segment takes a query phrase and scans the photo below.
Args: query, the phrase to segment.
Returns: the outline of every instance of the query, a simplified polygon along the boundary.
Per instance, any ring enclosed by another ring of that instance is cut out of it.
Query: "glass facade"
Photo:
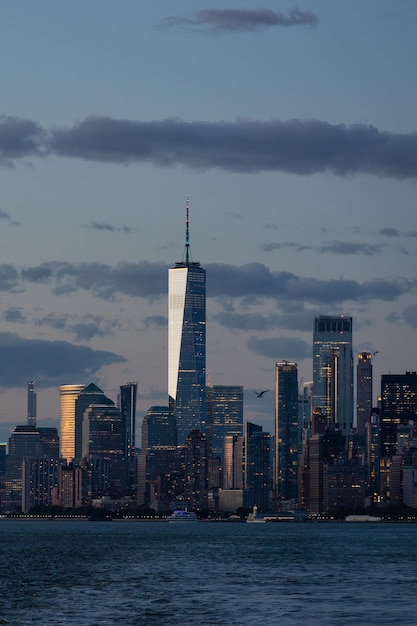
[[[168,327],[168,383],[169,405],[177,418],[178,444],[183,445],[192,430],[205,430],[205,388],[206,366],[206,279],[205,270],[197,263],[191,262],[179,263],[169,270]]]
[[[337,424],[343,433],[348,433],[353,425],[353,365],[352,342],[352,318],[343,316],[322,316],[315,318],[313,338],[313,410],[319,406],[327,419],[328,425]]]
[[[75,404],[78,396],[85,387],[85,384],[77,384],[73,385],[60,385],[60,457],[70,463],[75,457]]]
[[[224,461],[224,453],[225,437],[230,436],[243,436],[243,386],[214,385],[206,388],[206,432],[210,453],[213,458],[219,458],[222,464]]]
[[[298,406],[298,371],[297,364],[285,361],[276,363],[275,370],[275,488],[280,497],[286,500],[297,499],[298,455],[301,450],[301,436],[302,432],[299,425]]]

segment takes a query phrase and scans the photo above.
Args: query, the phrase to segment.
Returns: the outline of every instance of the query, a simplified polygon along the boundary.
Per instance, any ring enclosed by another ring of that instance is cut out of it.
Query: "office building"
[[[313,338],[313,410],[318,407],[326,417],[328,426],[338,425],[343,434],[347,434],[353,426],[353,366],[352,343],[352,318],[343,316],[322,316],[315,318]]]
[[[81,460],[82,456],[83,424],[84,412],[89,406],[94,404],[111,406],[115,406],[112,400],[105,396],[104,392],[93,383],[91,383],[79,392],[75,402],[75,459],[78,463]]]
[[[372,395],[373,391],[372,386],[373,382],[372,377],[372,354],[368,352],[360,352],[358,355],[357,370],[357,386],[356,390],[357,398],[356,430],[359,435],[364,435],[366,424],[370,421],[372,410]]]
[[[120,411],[114,404],[110,405],[106,404],[91,404],[84,410],[82,440],[82,457],[93,460],[100,459],[108,461],[108,476],[109,496],[117,497],[125,493],[127,479],[125,449],[125,425]],[[82,398],[82,393],[79,398]]]
[[[120,408],[125,427],[125,453],[127,472],[127,485],[132,494],[136,487],[137,477],[136,437],[136,410],[137,392],[138,382],[128,382],[127,384],[120,386]]]
[[[185,473],[184,494],[185,500],[189,509],[199,511],[208,509],[208,464],[207,443],[206,436],[199,431],[193,430],[187,437],[184,448],[184,461]]]
[[[186,218],[186,240],[183,260],[169,270],[168,317],[168,384],[169,406],[176,416],[178,433],[178,444],[183,446],[191,430],[205,430],[205,385],[206,363],[206,280],[205,271],[198,262],[192,260],[189,241],[189,208],[187,197]]]
[[[85,387],[85,384],[77,384],[73,385],[60,385],[60,457],[70,463],[75,457],[75,404],[78,396]]]
[[[416,421],[417,415],[417,372],[407,372],[404,374],[390,374],[381,376],[381,451],[383,456],[392,457],[397,451],[397,428],[401,425],[407,425],[409,421]]]
[[[27,402],[28,406],[27,411],[27,424],[29,425],[36,426],[37,412],[37,395],[35,391],[35,381],[29,381],[27,387]]]
[[[224,447],[225,437],[232,436],[239,437],[243,436],[243,386],[214,385],[206,387],[206,432],[210,455],[213,458],[218,458],[221,466],[224,461]]]
[[[301,451],[301,431],[298,412],[298,371],[297,364],[286,361],[276,362],[275,369],[275,475],[274,486],[276,494],[279,498],[286,500],[297,500],[298,463],[298,456]]]
[[[264,432],[261,426],[247,421],[244,426],[244,506],[251,508],[256,505],[260,511],[266,511],[270,508],[273,479],[273,437],[268,433]]]

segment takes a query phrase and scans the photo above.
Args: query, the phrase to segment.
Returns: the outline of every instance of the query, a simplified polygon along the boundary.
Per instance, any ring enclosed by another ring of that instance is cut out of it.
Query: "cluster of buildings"
[[[382,376],[377,403],[373,403],[372,353],[360,352],[355,369],[352,344],[352,318],[344,316],[318,316],[313,322],[313,382],[299,382],[297,363],[280,359],[275,365],[275,432],[264,432],[262,426],[244,420],[243,387],[235,385],[206,385],[206,274],[204,268],[192,259],[189,240],[189,208],[186,202],[186,238],[183,259],[169,270],[168,311],[168,395],[166,406],[152,406],[143,419],[140,447],[135,434],[137,382],[122,384],[116,404],[94,384],[62,385],[60,389],[60,428],[37,428],[35,382],[28,382],[28,423],[16,427],[7,444],[0,444],[0,505],[3,512],[21,508],[25,512],[38,505],[55,505],[70,509],[88,505],[118,508],[148,505],[160,513],[180,506],[199,511],[209,510],[230,513],[256,505],[260,511],[306,510],[317,515],[336,509],[356,509],[376,504],[404,504],[417,509],[417,372]]]

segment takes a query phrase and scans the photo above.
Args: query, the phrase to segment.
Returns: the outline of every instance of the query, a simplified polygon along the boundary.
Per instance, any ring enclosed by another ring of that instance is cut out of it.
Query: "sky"
[[[191,254],[207,269],[207,370],[210,383],[245,386],[245,418],[273,430],[274,362],[284,359],[298,362],[300,387],[312,378],[312,328],[315,315],[352,315],[354,352],[373,351],[375,400],[383,374],[417,370],[416,186],[417,158],[415,60],[417,56],[417,5],[414,0],[376,0],[341,2],[314,0],[304,3],[233,1],[107,1],[4,0],[1,5],[0,36],[1,93],[0,130],[0,441],[6,441],[15,425],[27,422],[27,381],[36,380],[39,425],[59,425],[59,384],[96,383],[115,401],[120,384],[138,380],[138,425],[150,406],[167,402],[167,269],[182,258],[185,240],[185,202],[189,194]],[[253,390],[271,390],[258,400]]]

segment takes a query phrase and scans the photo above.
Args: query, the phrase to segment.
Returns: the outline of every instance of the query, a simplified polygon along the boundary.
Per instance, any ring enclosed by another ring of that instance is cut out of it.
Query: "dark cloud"
[[[214,321],[227,328],[234,330],[242,330],[247,331],[251,330],[264,331],[275,327],[279,325],[278,315],[263,315],[259,313],[248,313],[226,312],[221,312],[213,316]]]
[[[126,225],[121,226],[117,226],[105,223],[92,222],[91,224],[87,226],[88,228],[101,231],[117,232],[121,232],[127,234],[134,232],[134,229]]]
[[[275,361],[284,359],[292,361],[302,360],[306,358],[311,358],[312,354],[312,350],[311,343],[298,338],[284,337],[278,338],[274,337],[270,338],[258,338],[253,336],[248,339],[247,344],[248,349],[257,354],[271,359]]]
[[[248,306],[259,302],[264,298],[318,304],[329,303],[333,304],[357,300],[362,302],[372,300],[392,301],[404,294],[416,289],[417,281],[403,278],[391,279],[375,279],[361,283],[343,278],[326,280],[299,276],[290,272],[274,272],[262,263],[250,263],[239,266],[216,263],[206,265],[207,275],[207,292],[210,297],[225,298],[230,302],[234,298],[243,298]],[[133,297],[158,298],[167,294],[167,271],[169,266],[161,263],[142,262],[135,264],[124,262],[112,267],[104,264],[86,263],[51,262],[43,265],[23,269],[22,278],[31,282],[50,284],[55,294],[71,293],[81,289],[91,291],[95,296],[106,299],[113,299],[118,295],[125,295]]]
[[[10,291],[17,288],[18,284],[18,272],[16,268],[9,264],[0,265],[0,291]]]
[[[23,387],[28,380],[35,379],[40,386],[47,387],[53,387],[78,380],[88,380],[99,372],[101,368],[107,365],[124,362],[124,358],[111,352],[97,351],[84,346],[75,346],[67,342],[26,339],[11,333],[0,333],[0,350],[2,357],[0,361],[0,387]]]
[[[414,231],[409,231],[405,233],[404,233],[406,237],[417,238],[417,231],[416,231],[412,230]]]
[[[374,127],[358,124],[349,126],[344,124],[332,125],[326,122],[314,120],[297,120],[281,121],[277,119],[265,122],[240,119],[234,122],[184,122],[176,118],[147,122],[127,120],[116,120],[106,117],[89,117],[67,129],[56,129],[47,133],[32,122],[21,120],[0,123],[0,163],[9,163],[13,159],[48,154],[96,161],[128,164],[135,163],[150,163],[156,166],[184,166],[201,171],[215,168],[236,173],[252,173],[278,171],[302,175],[327,172],[342,176],[363,173],[400,179],[417,177],[417,133],[401,134],[381,131]],[[7,132],[12,135],[7,141]]]
[[[324,245],[319,249],[321,253],[332,253],[342,255],[359,255],[372,256],[383,253],[384,245],[373,245],[366,243],[359,243],[340,241],[338,240]]]
[[[362,172],[398,178],[416,177],[417,173],[417,133],[403,135],[380,131],[374,127],[357,124],[352,126],[336,125],[314,120],[292,120],[285,122],[274,120],[267,122],[240,120],[233,122],[195,122],[187,123],[177,119],[148,122],[141,122],[100,117],[90,117],[79,123],[71,129],[54,131],[50,143],[50,149],[57,155],[100,161],[127,163],[146,162],[159,166],[183,165],[199,170],[215,168],[236,172],[284,171],[299,174],[310,174],[320,172],[331,172],[338,175],[346,175]]]
[[[146,329],[151,328],[166,328],[168,324],[168,321],[166,316],[156,315],[152,316],[149,316],[145,317],[143,321],[143,325]]]
[[[404,309],[402,314],[404,322],[411,327],[417,329],[417,304],[413,304],[409,305]]]
[[[25,317],[20,307],[11,307],[11,308],[4,310],[2,314],[2,318],[6,321],[12,323],[24,323],[25,321]]]
[[[379,234],[380,234],[387,237],[398,237],[399,235],[399,231],[395,228],[389,227],[385,227],[387,228],[382,228],[379,230]]]
[[[35,320],[36,326],[49,326],[58,330],[64,330],[74,335],[76,341],[88,341],[97,336],[106,336],[112,334],[115,327],[120,324],[115,320],[106,320],[100,316],[90,314],[80,317],[64,314],[59,315],[51,313],[46,316]]]
[[[263,244],[262,249],[265,252],[269,252],[273,251],[277,249],[289,248],[293,248],[296,252],[300,252],[308,250],[311,250],[311,246],[303,245],[305,244],[300,244],[293,242],[272,242]]]
[[[38,125],[31,121],[10,116],[0,116],[0,164],[13,167],[13,160],[33,156],[39,156],[45,153],[45,146],[46,138],[45,133]]]
[[[310,11],[302,11],[297,7],[293,7],[285,14],[264,8],[260,9],[209,9],[197,11],[192,17],[168,17],[159,24],[160,27],[181,27],[202,29],[212,34],[218,34],[242,32],[252,32],[274,27],[309,26],[316,26],[319,21],[318,17]]]

